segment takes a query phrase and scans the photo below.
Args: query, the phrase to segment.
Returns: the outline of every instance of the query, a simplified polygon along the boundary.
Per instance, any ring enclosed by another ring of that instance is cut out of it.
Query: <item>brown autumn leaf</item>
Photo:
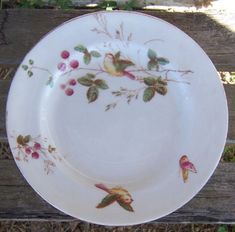
[[[85,76],[81,77],[77,79],[78,83],[84,86],[88,86],[88,87],[92,86],[93,82],[93,80],[91,80],[91,78],[87,76],[88,74]]]
[[[162,95],[165,95],[167,93],[167,89],[166,86],[156,86],[155,88],[156,92]]]
[[[98,93],[98,88],[96,86],[92,86],[88,89],[87,94],[87,98],[89,103],[94,102],[98,97],[99,91]]]
[[[24,145],[24,137],[22,135],[18,135],[20,136],[17,136],[17,143],[21,145]]]
[[[31,136],[29,135],[28,135],[23,138],[23,142],[26,144],[31,140]]]
[[[104,90],[109,88],[107,84],[104,80],[100,79],[96,79],[98,80],[95,80],[94,84],[99,88]]]

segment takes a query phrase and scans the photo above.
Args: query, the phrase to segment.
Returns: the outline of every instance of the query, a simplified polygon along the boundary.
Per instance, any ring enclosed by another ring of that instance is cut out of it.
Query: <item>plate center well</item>
[[[103,66],[109,52],[99,49],[104,63],[94,63],[92,67],[102,67],[103,72],[96,76],[96,72],[83,69],[82,72],[76,71],[64,77],[64,82],[57,81],[44,102],[45,108],[47,130],[57,149],[64,158],[65,166],[81,175],[103,182],[122,183],[137,182],[152,178],[162,180],[171,170],[175,166],[176,154],[180,154],[187,132],[186,128],[190,129],[190,125],[184,125],[191,122],[187,120],[189,114],[185,94],[185,85],[180,83],[167,83],[165,94],[155,91],[152,97],[150,95],[154,85],[143,82],[147,75],[142,72],[133,72],[129,69],[132,76],[128,74],[118,75],[110,72]],[[143,48],[131,47],[123,57],[134,57],[130,62],[137,63],[136,53]],[[73,94],[69,95],[65,93],[68,88],[73,89]],[[134,64],[131,70],[139,70],[140,66]],[[75,85],[68,84],[71,79],[76,81]],[[66,83],[66,88],[61,90],[61,83]],[[87,74],[95,75],[89,78]],[[117,54],[118,50],[112,53]]]

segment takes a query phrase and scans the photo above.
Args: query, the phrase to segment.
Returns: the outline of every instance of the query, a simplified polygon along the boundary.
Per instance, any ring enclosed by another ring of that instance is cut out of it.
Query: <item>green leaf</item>
[[[86,76],[86,77],[91,79],[95,78],[95,75],[91,73],[87,73]]]
[[[218,232],[228,232],[228,230],[227,226],[223,225],[220,225],[217,231]]]
[[[51,76],[48,78],[48,82],[47,80],[46,85],[50,85],[53,79]]]
[[[40,7],[39,8],[43,6],[45,3],[41,0],[29,0],[31,1],[27,0],[23,0],[19,2],[16,4],[17,9],[18,8],[36,8]]]
[[[232,225],[232,232],[235,232],[235,225]]]
[[[108,194],[107,196],[103,198],[103,200],[95,207],[98,208],[103,208],[111,204],[117,200],[118,196],[117,194]]]
[[[230,79],[233,84],[235,81],[235,72],[230,72],[231,79],[230,77]],[[235,229],[234,230],[235,232]]]
[[[144,83],[149,86],[152,86],[156,84],[156,79],[152,77],[148,77],[144,78]]]
[[[150,49],[148,51],[148,58],[151,59],[155,59],[157,56],[156,52],[154,50]]]
[[[61,9],[67,9],[72,8],[72,6],[73,4],[71,0],[56,0],[55,3],[56,4],[56,8]],[[45,5],[45,3],[42,4]]]
[[[31,59],[29,59],[29,64],[32,65],[34,64],[34,61]]]
[[[235,145],[227,145],[224,149],[223,153],[222,160],[226,162],[235,162]]]
[[[83,77],[77,79],[78,83],[79,83],[84,86],[88,86],[88,87],[92,86],[93,82],[94,81],[90,79],[92,78],[87,77],[87,75]]]
[[[234,78],[235,78],[235,72],[230,72],[231,77]]]
[[[50,85],[49,86],[53,87],[53,77],[51,75],[46,83],[46,85]]]
[[[101,55],[99,52],[95,51],[90,51],[91,56],[98,58],[102,56]]]
[[[99,94],[97,87],[93,86],[91,88],[90,86],[87,92],[87,98],[89,103],[94,102],[98,97],[98,92]]]
[[[74,47],[74,50],[81,52],[83,52],[83,53],[87,50],[86,47],[80,44],[81,45],[76,45],[78,46]]]
[[[23,142],[26,144],[27,143],[31,140],[31,136],[29,135],[28,135],[23,138]]]
[[[27,73],[29,77],[33,76],[33,72],[29,70],[28,71]]]
[[[119,73],[119,71],[124,71],[127,67],[135,65],[134,64],[132,61],[128,60],[120,60],[116,63],[115,67],[116,65],[116,69]]]
[[[167,92],[167,87],[165,86],[156,86],[155,88],[156,92],[162,95],[165,95]]]
[[[121,201],[122,200],[117,200],[118,204],[124,209],[130,212],[134,212],[134,211],[131,205],[129,204],[127,204]]]
[[[154,87],[147,87],[144,91],[143,97],[143,101],[146,102],[150,101],[154,96],[155,95],[155,91]]]
[[[141,8],[141,3],[137,0],[128,0],[128,1],[121,3],[119,1],[119,9],[122,10],[130,10],[128,11],[133,10],[140,8]]]
[[[114,56],[115,59],[119,59],[121,54],[119,50]]]
[[[98,80],[94,80],[96,81],[94,82],[97,87],[104,90],[109,88],[105,81],[101,79],[96,79]]]
[[[90,63],[91,59],[91,54],[90,53],[86,53],[85,55],[84,53],[83,60],[86,65],[88,65]]]
[[[167,81],[166,80],[162,80],[160,76],[157,80],[157,83],[161,85],[167,86]]]
[[[155,64],[153,64],[150,60],[147,65],[148,69],[148,70],[152,70],[155,66]]]
[[[160,57],[158,58],[157,59],[158,63],[161,65],[165,65],[169,63],[169,60],[165,58],[161,57]]]
[[[151,70],[156,68],[157,71],[159,67],[157,62],[155,61],[149,61],[147,67],[148,65],[148,70]]]
[[[22,65],[22,67],[25,71],[29,68],[28,67],[27,65]]]

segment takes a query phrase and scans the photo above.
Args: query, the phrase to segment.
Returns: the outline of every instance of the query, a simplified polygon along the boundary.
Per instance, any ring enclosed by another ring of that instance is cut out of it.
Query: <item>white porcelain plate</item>
[[[164,21],[151,16],[134,12],[113,11],[89,14],[73,19],[58,27],[44,37],[27,55],[18,69],[10,90],[7,106],[7,129],[9,142],[17,165],[28,182],[45,200],[62,211],[77,218],[98,224],[113,225],[131,225],[157,219],[174,211],[186,203],[202,188],[217,166],[226,138],[228,117],[225,93],[212,63],[204,52],[193,40],[180,30]]]

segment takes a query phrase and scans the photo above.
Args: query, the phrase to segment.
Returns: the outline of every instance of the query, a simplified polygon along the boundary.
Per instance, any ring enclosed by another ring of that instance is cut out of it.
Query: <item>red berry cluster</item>
[[[34,159],[38,159],[40,155],[39,156],[39,152],[41,149],[42,148],[40,143],[36,142],[35,142],[33,146],[29,146],[25,147],[25,153],[29,155],[32,155],[30,156]]]
[[[79,62],[77,60],[73,59],[74,60],[69,60],[70,53],[66,50],[65,50],[63,51],[62,51],[60,55],[63,60],[64,58],[64,61],[60,62],[57,66],[58,69],[63,72],[67,69],[67,65],[68,66],[73,69],[75,69],[79,67]],[[68,60],[66,63],[65,60]]]
[[[71,79],[65,84],[61,84],[60,86],[63,91],[64,89],[65,94],[68,96],[70,96],[74,94],[74,91],[72,87],[76,85],[77,83],[75,79]]]

